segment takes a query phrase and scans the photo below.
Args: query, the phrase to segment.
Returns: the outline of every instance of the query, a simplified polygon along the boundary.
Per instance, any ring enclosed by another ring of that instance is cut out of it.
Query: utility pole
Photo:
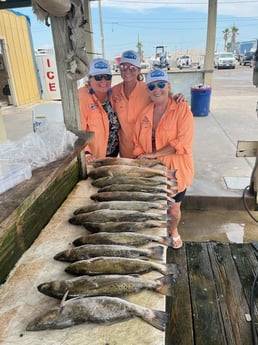
[[[99,16],[100,24],[101,40],[102,56],[104,59],[105,57],[104,40],[104,33],[103,28],[102,15],[101,4],[101,0],[98,0]]]

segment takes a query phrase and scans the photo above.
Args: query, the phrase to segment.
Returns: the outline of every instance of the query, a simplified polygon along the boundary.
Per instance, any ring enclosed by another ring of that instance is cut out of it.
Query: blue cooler
[[[196,86],[191,88],[191,110],[194,116],[207,116],[209,112],[210,108],[211,87],[200,86]]]

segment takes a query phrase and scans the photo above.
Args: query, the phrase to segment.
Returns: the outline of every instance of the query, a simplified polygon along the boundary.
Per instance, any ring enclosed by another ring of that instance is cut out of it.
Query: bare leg
[[[172,237],[174,240],[172,246],[174,248],[180,248],[182,245],[182,241],[179,235],[178,230],[178,226],[180,222],[181,218],[181,202],[170,203],[169,201],[169,206],[171,206],[168,210],[168,215],[172,216],[171,217],[171,220],[168,221],[168,236]]]

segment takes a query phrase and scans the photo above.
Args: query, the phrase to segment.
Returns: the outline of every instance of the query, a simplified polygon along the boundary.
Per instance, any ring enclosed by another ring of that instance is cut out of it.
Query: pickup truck
[[[214,63],[214,67],[218,69],[227,68],[229,68],[234,69],[236,64],[236,60],[233,53],[229,52],[221,52],[215,54]]]

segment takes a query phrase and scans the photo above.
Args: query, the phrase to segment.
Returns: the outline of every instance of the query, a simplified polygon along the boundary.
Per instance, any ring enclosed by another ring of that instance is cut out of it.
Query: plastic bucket
[[[211,87],[192,87],[191,90],[191,110],[194,116],[206,116],[209,114],[210,106]]]

